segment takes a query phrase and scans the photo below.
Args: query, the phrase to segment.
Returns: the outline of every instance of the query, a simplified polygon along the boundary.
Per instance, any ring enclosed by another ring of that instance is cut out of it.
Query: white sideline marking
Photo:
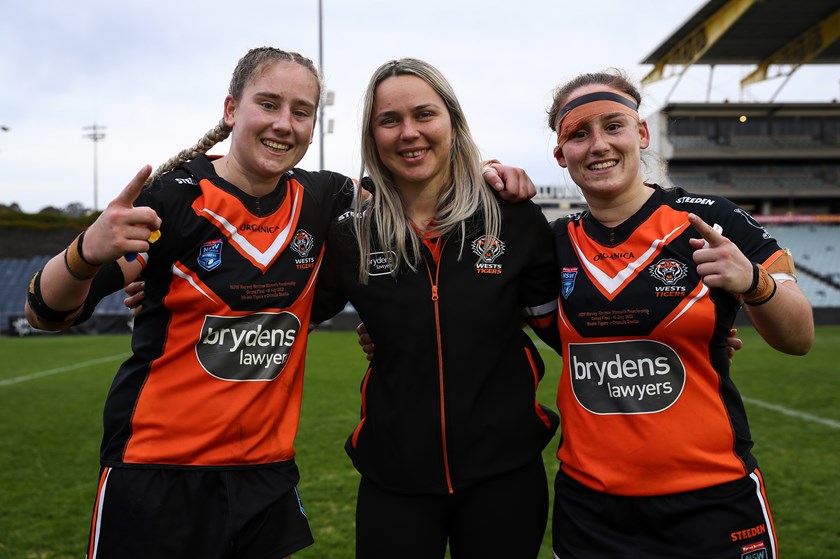
[[[813,422],[835,429],[840,429],[840,421],[823,418],[807,413],[794,410],[752,398],[742,397],[744,402],[768,409],[793,417]]]
[[[62,373],[93,365],[126,358],[130,353],[123,353],[110,356],[82,362],[67,366],[46,370],[8,379],[0,380],[0,386],[4,386],[11,385],[35,379]]]

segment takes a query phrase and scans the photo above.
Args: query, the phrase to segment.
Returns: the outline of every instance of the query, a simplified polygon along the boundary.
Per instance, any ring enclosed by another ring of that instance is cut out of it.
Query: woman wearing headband
[[[751,452],[752,442],[743,403],[730,375],[726,339],[737,313],[742,306],[759,333],[774,349],[791,354],[804,355],[812,344],[814,332],[810,305],[797,286],[792,258],[747,212],[722,197],[690,194],[679,188],[669,190],[643,181],[641,153],[651,142],[646,122],[637,114],[641,98],[637,89],[620,73],[583,74],[556,90],[547,123],[557,134],[556,161],[567,170],[587,201],[588,210],[555,223],[555,242],[561,270],[559,322],[564,367],[558,394],[563,436],[558,455],[561,465],[554,484],[553,545],[557,558],[622,557],[777,557],[776,540],[761,473]]]

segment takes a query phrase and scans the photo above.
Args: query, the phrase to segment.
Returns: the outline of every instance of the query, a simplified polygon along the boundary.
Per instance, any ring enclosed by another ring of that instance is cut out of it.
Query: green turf
[[[83,557],[97,475],[102,405],[114,371],[129,349],[128,336],[40,336],[25,338],[0,338],[0,559],[50,559]],[[772,350],[748,327],[740,331],[747,347],[737,355],[732,374],[745,397],[756,444],[755,451],[765,476],[784,558],[826,559],[840,557],[840,508],[836,496],[840,494],[840,370],[840,327],[821,327],[813,350],[807,357],[787,357]],[[295,556],[313,559],[349,559],[353,557],[354,499],[358,478],[343,450],[344,440],[358,421],[358,387],[366,365],[352,333],[317,332],[311,336],[302,421],[297,446],[302,478],[300,489],[317,544]],[[549,372],[540,389],[542,402],[553,404],[560,363],[557,357],[544,350]],[[764,405],[771,404],[833,422],[827,426],[811,419],[786,415]],[[556,470],[556,438],[544,454],[550,479]],[[551,558],[549,536],[545,538],[541,558]]]

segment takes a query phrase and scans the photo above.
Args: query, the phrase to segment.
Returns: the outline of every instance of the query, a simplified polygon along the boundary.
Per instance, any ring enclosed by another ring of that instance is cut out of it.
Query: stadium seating
[[[772,224],[764,227],[783,247],[789,248],[800,271],[799,284],[814,307],[840,307],[840,290],[824,280],[840,285],[840,225],[832,224]]]
[[[764,227],[776,238],[780,245],[791,249],[800,272],[799,283],[814,308],[840,308],[840,275],[840,224],[769,224]],[[46,263],[48,256],[37,256],[29,258],[0,258],[0,333],[7,334],[11,331],[10,318],[22,316],[28,283],[34,273]],[[124,292],[117,292],[104,299],[97,307],[96,315],[130,319],[130,312],[123,306]],[[709,179],[709,175],[695,172],[685,175],[698,182]]]
[[[6,334],[11,330],[10,318],[22,316],[29,282],[36,271],[42,267],[49,260],[50,256],[36,256],[29,258],[6,258],[0,259],[0,333]],[[98,315],[123,316],[129,320],[131,313],[123,306],[124,293],[118,291],[102,300],[94,313]]]

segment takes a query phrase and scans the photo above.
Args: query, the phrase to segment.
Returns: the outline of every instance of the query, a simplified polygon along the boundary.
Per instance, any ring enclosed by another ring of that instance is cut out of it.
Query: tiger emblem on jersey
[[[312,235],[303,229],[299,229],[294,235],[290,243],[290,247],[302,257],[306,257],[314,245],[314,239]]]
[[[472,242],[471,247],[473,252],[481,258],[482,262],[487,263],[492,263],[505,252],[505,244],[498,238],[491,236],[482,236]]]
[[[663,259],[651,265],[648,269],[652,276],[658,279],[667,285],[673,285],[678,281],[688,275],[688,270],[686,265],[674,259]]]

